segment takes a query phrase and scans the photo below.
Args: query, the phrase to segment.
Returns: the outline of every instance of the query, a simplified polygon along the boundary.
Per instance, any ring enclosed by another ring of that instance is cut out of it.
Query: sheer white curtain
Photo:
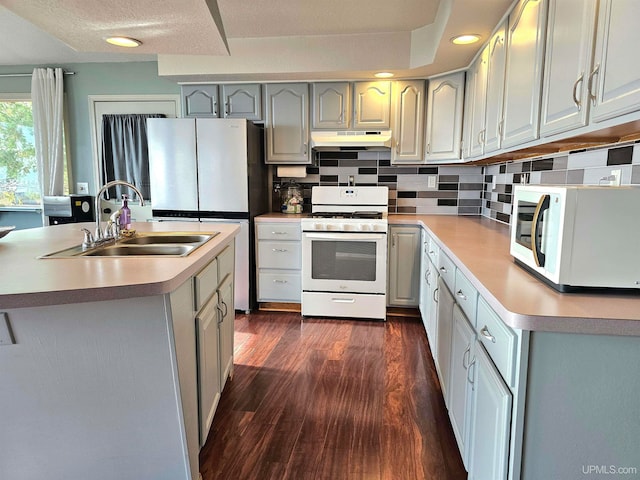
[[[35,68],[33,72],[31,90],[36,156],[39,168],[41,191],[42,195],[63,195],[64,189],[63,102],[63,72],[61,68]]]

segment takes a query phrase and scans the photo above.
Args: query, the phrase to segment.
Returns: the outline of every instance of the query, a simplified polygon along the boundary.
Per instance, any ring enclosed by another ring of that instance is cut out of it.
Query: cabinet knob
[[[461,291],[463,290],[458,290],[455,295],[463,300],[467,300],[467,296]]]
[[[490,333],[486,324],[480,331],[481,335],[493,343],[496,343],[496,338],[492,335]]]

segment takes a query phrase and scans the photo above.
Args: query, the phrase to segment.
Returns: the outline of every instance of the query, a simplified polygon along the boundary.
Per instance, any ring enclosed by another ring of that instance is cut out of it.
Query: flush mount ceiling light
[[[464,45],[471,44],[476,42],[480,39],[480,35],[476,34],[462,34],[464,35],[459,35],[451,38],[451,42],[457,45]]]
[[[380,72],[373,75],[377,78],[390,78],[394,76],[394,74],[390,72]]]
[[[107,43],[121,47],[134,48],[139,46],[143,43],[141,41],[128,37],[117,36],[115,37],[109,37],[105,39]]]

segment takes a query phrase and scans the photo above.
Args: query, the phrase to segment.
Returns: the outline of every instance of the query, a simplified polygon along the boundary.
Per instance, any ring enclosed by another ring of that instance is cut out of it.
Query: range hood
[[[382,149],[387,150],[391,148],[392,136],[391,130],[345,131],[321,131],[317,130],[311,132],[311,148],[320,151],[359,149]]]

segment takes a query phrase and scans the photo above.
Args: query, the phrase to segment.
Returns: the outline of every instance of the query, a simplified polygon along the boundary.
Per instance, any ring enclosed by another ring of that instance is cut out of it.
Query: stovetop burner
[[[357,219],[382,219],[384,215],[380,212],[374,211],[357,211],[353,212],[313,212],[311,216],[314,218],[319,218],[344,219],[348,218]]]

